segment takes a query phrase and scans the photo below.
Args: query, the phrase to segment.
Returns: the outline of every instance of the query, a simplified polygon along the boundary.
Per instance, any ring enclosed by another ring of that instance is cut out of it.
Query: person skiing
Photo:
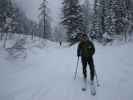
[[[91,84],[93,84],[95,74],[95,70],[94,65],[93,56],[95,52],[95,48],[93,43],[90,41],[88,36],[86,35],[88,34],[81,34],[80,41],[80,42],[77,49],[77,56],[80,57],[81,57],[81,59],[83,70],[83,74],[85,81],[87,78],[87,62],[89,64],[90,72],[90,76]]]
[[[62,41],[59,41],[60,46],[62,46]]]

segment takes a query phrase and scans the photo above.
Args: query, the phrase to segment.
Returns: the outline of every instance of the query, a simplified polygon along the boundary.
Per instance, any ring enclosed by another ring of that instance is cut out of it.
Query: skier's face
[[[88,39],[88,37],[86,36],[82,36],[81,41],[87,41]]]

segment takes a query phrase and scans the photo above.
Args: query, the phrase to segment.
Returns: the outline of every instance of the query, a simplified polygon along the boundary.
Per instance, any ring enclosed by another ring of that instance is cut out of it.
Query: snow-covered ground
[[[133,48],[133,43],[129,43],[125,44],[109,46],[102,46],[95,43],[96,49],[96,53],[94,57],[96,69],[101,86],[96,88],[97,92],[96,96],[90,96],[89,86],[87,92],[81,92],[81,88],[83,84],[81,66],[80,62],[77,75],[77,80],[74,80],[74,73],[77,61],[76,51],[77,45],[69,48],[65,46],[66,47],[59,47],[59,44],[50,42],[47,43],[44,48],[37,48],[37,45],[31,48],[27,49],[27,58],[24,60],[11,60],[7,58],[7,52],[0,48],[0,100],[132,100],[133,96],[133,81],[132,77],[133,73],[133,52],[132,54]]]

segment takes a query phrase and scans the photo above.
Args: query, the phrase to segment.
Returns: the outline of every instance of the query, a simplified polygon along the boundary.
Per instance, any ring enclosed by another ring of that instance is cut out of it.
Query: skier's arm
[[[93,43],[91,41],[91,48],[92,46],[91,50],[93,56],[95,52],[95,47]]]

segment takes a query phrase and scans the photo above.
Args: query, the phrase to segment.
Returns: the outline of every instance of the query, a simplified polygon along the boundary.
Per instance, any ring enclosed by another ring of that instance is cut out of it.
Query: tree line
[[[53,28],[51,23],[52,19],[52,18],[49,13],[50,13],[50,9],[48,7],[48,0],[43,0],[40,6],[39,11],[40,9],[39,21],[38,23],[28,18],[25,13],[14,1],[10,0],[0,0],[0,39],[2,40],[5,35],[8,37],[9,33],[11,35],[15,33],[19,34],[39,36],[39,37],[49,39],[53,39],[52,34],[54,34],[54,39],[56,40],[60,40],[65,37],[66,40],[70,42],[75,42],[79,41],[79,37],[81,33],[85,33],[87,34],[93,39],[99,40],[99,41],[103,39],[103,34],[107,34],[111,37],[113,37],[117,35],[122,36],[123,36],[126,40],[127,36],[131,35],[133,19],[133,1],[131,0],[94,0],[94,5],[92,6],[89,1],[90,0],[84,0],[83,4],[82,2],[81,4],[79,0],[62,0],[62,7],[61,12],[62,10],[62,14],[60,17],[60,23],[59,23]],[[65,32],[66,36],[61,36],[62,33],[64,35]]]

